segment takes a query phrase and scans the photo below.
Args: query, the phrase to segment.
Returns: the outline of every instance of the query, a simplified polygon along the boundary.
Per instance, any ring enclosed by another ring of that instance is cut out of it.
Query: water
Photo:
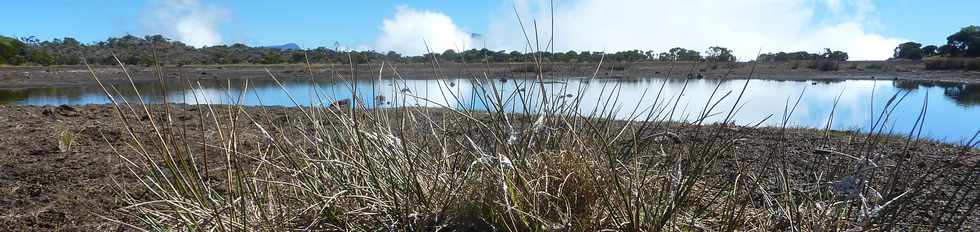
[[[750,80],[733,118],[737,124],[778,126],[783,124],[784,113],[797,106],[786,122],[788,126],[822,128],[826,126],[833,109],[834,113],[831,127],[835,129],[868,131],[881,114],[892,97],[901,98],[889,117],[885,132],[908,134],[926,103],[928,108],[921,136],[948,142],[963,143],[971,139],[980,129],[980,85],[900,81],[853,80],[833,82]],[[531,80],[488,80],[476,82],[465,79],[445,79],[447,80],[360,81],[352,85],[349,81],[319,82],[317,89],[307,81],[285,81],[282,88],[271,80],[249,81],[247,91],[242,94],[242,81],[200,81],[200,87],[190,88],[187,84],[175,81],[165,83],[166,92],[156,83],[137,84],[147,102],[197,103],[292,106],[296,104],[306,105],[331,102],[352,97],[352,88],[356,87],[363,104],[368,107],[415,106],[440,106],[486,110],[487,93],[499,93],[505,102],[505,108],[512,112],[534,111],[540,104],[524,105],[520,102],[540,102],[540,84]],[[718,122],[724,120],[745,84],[745,80],[672,79],[666,80],[653,78],[637,80],[599,80],[571,79],[543,83],[547,95],[555,102],[569,102],[580,98],[580,111],[586,113],[594,111],[615,111],[614,116],[620,119],[630,119],[635,110],[648,112],[656,99],[660,99],[654,112],[661,112],[660,117],[678,121],[696,121],[708,105],[718,104],[707,115],[706,122]],[[35,105],[54,105],[107,104],[108,100],[97,86],[0,90],[0,104]],[[126,84],[115,86],[128,100],[137,100],[131,87]],[[292,96],[292,100],[284,93],[283,88]],[[840,96],[835,109],[834,101]]]

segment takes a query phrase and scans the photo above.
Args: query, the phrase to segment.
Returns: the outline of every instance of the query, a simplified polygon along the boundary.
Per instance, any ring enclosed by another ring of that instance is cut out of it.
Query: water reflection
[[[355,89],[361,104],[371,107],[414,106],[437,106],[483,110],[500,106],[511,112],[538,112],[543,107],[538,103],[543,96],[556,104],[550,107],[567,107],[574,101],[580,102],[579,111],[587,114],[594,111],[613,112],[618,119],[645,118],[636,116],[635,111],[654,112],[655,118],[681,121],[695,121],[702,115],[709,115],[704,122],[721,122],[731,110],[735,108],[734,122],[744,125],[782,125],[785,109],[793,106],[799,97],[800,103],[786,123],[790,126],[822,128],[829,124],[834,129],[853,129],[867,131],[892,95],[909,93],[895,109],[886,131],[901,134],[909,131],[924,104],[929,101],[923,136],[951,142],[962,142],[973,136],[980,127],[980,85],[952,83],[859,80],[809,81],[777,81],[754,80],[747,83],[743,80],[722,81],[710,79],[600,79],[596,80],[572,79],[539,83],[532,80],[488,80],[446,79],[440,80],[361,81],[354,83],[346,81],[319,82],[315,87],[308,81],[285,81],[281,87],[270,80],[249,82],[247,90],[243,91],[244,82],[211,80],[192,83],[165,82],[162,89],[159,83],[144,83],[137,86],[147,102],[199,103],[260,105],[329,104],[335,101],[353,98]],[[0,90],[0,104],[47,105],[74,104],[103,104],[108,102],[101,89],[95,86],[63,88],[43,88],[20,90]],[[114,90],[129,101],[137,100],[129,84],[115,86]],[[733,106],[743,86],[748,87],[738,106]],[[491,105],[486,99],[500,99],[504,105]],[[706,112],[706,106],[718,104]],[[545,87],[546,97],[541,92],[541,86]],[[834,109],[834,103],[839,97],[839,102]]]
[[[980,105],[980,84],[969,84],[961,83],[941,82],[919,81],[904,81],[900,80],[894,82],[895,87],[907,90],[916,90],[921,86],[931,88],[942,88],[944,95],[954,100],[959,104],[963,106],[975,106]]]

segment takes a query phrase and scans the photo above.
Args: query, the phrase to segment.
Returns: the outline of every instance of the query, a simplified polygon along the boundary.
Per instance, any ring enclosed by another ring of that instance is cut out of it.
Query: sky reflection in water
[[[906,135],[914,123],[928,94],[928,109],[922,136],[950,142],[963,142],[971,138],[980,127],[980,85],[900,81],[853,80],[832,82],[751,80],[748,85],[734,119],[738,124],[753,125],[767,118],[762,125],[781,126],[785,106],[792,107],[799,96],[803,96],[788,122],[788,126],[797,126],[822,128],[827,124],[836,97],[840,94],[832,125],[834,129],[857,129],[865,131],[872,125],[873,116],[877,118],[890,98],[909,93],[897,106],[890,118],[887,131]],[[552,99],[562,99],[566,102],[581,97],[580,112],[615,110],[618,119],[628,119],[635,108],[648,111],[660,93],[657,110],[666,118],[671,108],[675,109],[670,119],[684,121],[692,121],[697,119],[705,106],[721,99],[705,122],[717,122],[725,119],[746,80],[725,81],[700,79],[662,79],[652,78],[636,80],[593,80],[573,79],[544,83],[546,91]],[[540,98],[540,85],[532,80],[490,80],[477,83],[465,79],[360,81],[356,83],[359,96],[368,107],[409,106],[448,106],[456,108],[486,109],[482,95],[495,89],[506,99],[505,107],[511,112],[523,112],[526,107],[533,109],[540,105],[535,104],[524,106],[520,97]],[[157,83],[137,84],[146,101],[159,103],[165,99],[177,103],[235,103],[241,94],[241,81],[202,81],[200,90],[175,81],[166,83],[167,95]],[[0,90],[0,104],[39,105],[51,105],[106,104],[108,100],[97,86]],[[322,102],[328,104],[337,99],[351,98],[352,87],[349,81],[321,82],[316,89],[307,81],[286,81],[283,86],[298,103],[304,105]],[[248,91],[242,96],[246,105],[295,105],[272,80],[249,81]],[[127,99],[135,100],[135,95],[128,85],[116,86]],[[581,94],[576,93],[579,88],[585,91]],[[528,102],[539,102],[534,98]]]

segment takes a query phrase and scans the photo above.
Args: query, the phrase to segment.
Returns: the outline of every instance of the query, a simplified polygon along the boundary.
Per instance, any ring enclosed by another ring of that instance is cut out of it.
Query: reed
[[[360,80],[381,80],[387,71],[395,84],[401,80],[395,65],[382,62],[378,76],[357,76],[351,60],[349,76],[335,69],[331,78],[349,80],[354,103],[342,108],[330,105],[338,100],[313,92],[310,105],[300,105],[284,87],[283,92],[294,104],[294,108],[245,107],[239,104],[217,105],[204,101],[195,106],[200,136],[188,136],[186,126],[172,120],[172,104],[151,105],[115,97],[117,90],[101,84],[127,129],[127,146],[112,147],[142,185],[141,191],[120,191],[119,198],[130,205],[119,209],[125,217],[109,219],[139,230],[283,231],[288,230],[389,231],[451,230],[548,231],[781,230],[822,231],[835,230],[977,230],[980,177],[973,141],[960,148],[922,152],[928,142],[917,139],[928,108],[924,105],[914,128],[904,140],[890,135],[891,114],[908,94],[895,94],[872,118],[871,130],[864,135],[825,130],[806,142],[787,124],[806,92],[786,102],[779,129],[735,126],[734,119],[755,69],[747,73],[741,92],[713,92],[693,123],[674,122],[683,90],[673,97],[662,93],[672,72],[667,72],[661,89],[650,89],[641,96],[654,104],[630,106],[620,103],[621,83],[592,82],[602,70],[615,69],[600,61],[586,82],[576,88],[545,86],[545,80],[560,79],[535,56],[533,66],[514,70],[534,74],[534,78],[504,82],[478,69],[464,73],[472,84],[477,99],[464,99],[451,90],[454,84],[438,80],[440,98],[428,98],[396,86],[390,95],[392,106],[370,109],[356,102],[368,102],[375,96],[362,96],[354,83]],[[524,32],[528,48],[541,48],[536,36]],[[239,103],[248,93],[247,80],[236,97]],[[587,88],[599,88],[599,96],[582,97]],[[433,76],[445,76],[432,56]],[[728,98],[736,99],[730,109],[718,104]],[[725,115],[721,122],[708,124],[706,118]],[[582,101],[596,101],[594,109],[583,109]],[[262,117],[278,110],[286,119]],[[316,87],[318,78],[309,69],[310,84]],[[478,101],[477,108],[457,107]],[[279,83],[276,73],[269,71],[269,77]]]
[[[813,146],[801,147],[786,124],[805,92],[787,102],[779,132],[764,139],[747,139],[750,129],[731,125],[743,93],[713,93],[694,124],[671,122],[679,96],[662,96],[662,88],[643,94],[656,102],[648,107],[619,105],[618,83],[557,90],[534,80],[516,80],[511,83],[527,91],[506,91],[495,78],[474,71],[469,75],[483,109],[458,109],[464,100],[448,91],[438,101],[406,92],[392,93],[394,107],[369,109],[355,103],[348,107],[330,107],[333,100],[316,93],[313,105],[296,105],[288,121],[274,120],[255,113],[279,110],[207,103],[187,107],[198,107],[201,136],[187,136],[185,127],[171,119],[172,104],[151,105],[115,97],[116,89],[104,88],[128,130],[127,147],[112,147],[143,186],[143,192],[121,192],[118,197],[131,205],[120,209],[126,217],[111,220],[144,230],[452,230],[575,231],[616,230],[639,231],[682,230],[875,230],[935,228],[953,230],[977,228],[978,184],[977,158],[972,148],[939,151],[931,157],[918,156],[916,130],[900,144],[885,130],[895,106],[907,100],[903,94],[893,96],[874,118],[871,133],[855,137],[826,129]],[[596,109],[581,110],[583,88],[602,88]],[[704,124],[705,118],[727,114],[722,123]],[[730,110],[717,105],[725,98],[737,98]],[[410,102],[430,102],[438,107],[420,107]],[[247,81],[238,95],[238,100],[247,95]],[[351,81],[378,77],[343,76]],[[397,77],[397,68],[389,64],[382,64]],[[357,96],[356,101],[370,100],[372,96]],[[626,114],[628,121],[614,116]],[[538,80],[548,74],[537,72]]]

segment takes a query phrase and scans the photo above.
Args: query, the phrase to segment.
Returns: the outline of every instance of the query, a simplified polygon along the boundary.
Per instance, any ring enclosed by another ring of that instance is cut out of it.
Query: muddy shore
[[[119,218],[117,209],[126,205],[114,196],[121,188],[137,192],[141,191],[138,181],[132,177],[123,160],[112,151],[109,145],[124,147],[128,138],[122,122],[113,108],[105,105],[68,106],[50,107],[0,105],[0,191],[0,231],[72,230],[91,231],[119,230],[123,227],[106,220],[102,217]],[[832,132],[832,139],[828,140],[823,132],[809,129],[793,129],[786,133],[791,149],[801,154],[815,154],[817,148],[828,147],[844,152],[862,141],[867,136],[848,132]],[[732,131],[744,140],[738,152],[745,156],[768,149],[777,139],[775,128],[737,128],[710,126],[707,129]],[[215,130],[206,127],[202,132],[199,116],[203,113],[193,106],[177,105],[173,112],[174,123],[190,137],[214,136]],[[976,157],[978,150],[968,150],[949,144],[922,142],[912,151],[914,156],[932,157],[941,154],[961,153]],[[300,114],[296,108],[273,107],[264,109],[247,108],[255,117],[271,121],[288,122]],[[892,138],[883,141],[879,152],[886,154],[898,153],[905,140]],[[701,130],[691,125],[677,125],[672,130],[690,140],[705,139],[693,130]],[[258,131],[253,128],[243,128],[243,141],[259,141]],[[74,136],[70,148],[59,144],[66,131]],[[214,167],[220,166],[221,160],[212,160]],[[145,122],[145,118],[130,119]]]
[[[853,61],[841,63],[839,71],[820,71],[807,68],[805,64],[788,62],[782,63],[759,63],[751,78],[774,80],[807,80],[826,81],[879,79],[953,82],[966,83],[980,83],[980,71],[924,71],[924,65],[918,61]],[[639,63],[605,64],[597,70],[597,63],[567,63],[545,64],[545,78],[591,77],[594,73],[597,78],[613,78],[630,79],[668,76],[675,78],[743,79],[748,77],[754,65],[749,63],[711,64],[647,62]],[[309,79],[311,69],[315,79],[350,79],[352,66],[318,64],[308,68],[305,64],[286,65],[212,65],[164,66],[161,71],[163,78],[170,79],[183,78],[188,80],[261,79],[270,79],[267,69],[281,79]],[[533,73],[537,68],[525,63],[473,64],[460,64],[454,63],[440,64],[436,67],[430,64],[386,64],[382,71],[380,63],[357,64],[354,68],[357,78],[380,78],[426,79],[482,77],[484,72],[491,78],[534,78]],[[85,66],[7,67],[0,66],[0,89],[14,89],[95,85],[91,72]],[[107,83],[118,83],[127,81],[127,77],[118,66],[96,66],[92,69],[98,77]],[[128,71],[137,82],[155,81],[160,76],[155,68],[143,66],[127,66]]]

